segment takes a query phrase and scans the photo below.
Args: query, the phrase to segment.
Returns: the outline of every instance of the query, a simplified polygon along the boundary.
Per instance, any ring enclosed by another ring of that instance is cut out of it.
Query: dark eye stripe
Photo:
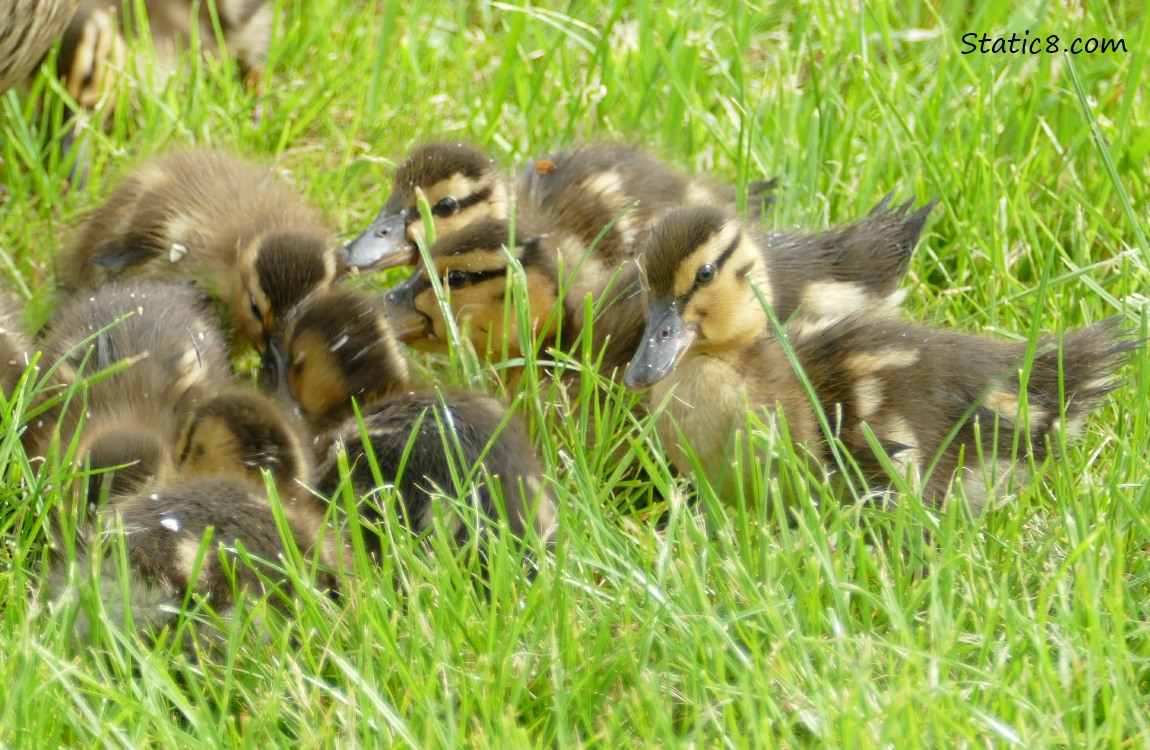
[[[460,212],[473,205],[490,197],[493,189],[489,186],[461,199],[458,199],[454,208],[450,209],[440,208],[438,204],[432,206],[431,211],[432,215],[440,218]]]
[[[450,284],[451,288],[455,289],[480,283],[489,279],[506,276],[506,268],[502,268],[485,271],[465,272],[455,269],[449,273],[464,277],[457,283]]]

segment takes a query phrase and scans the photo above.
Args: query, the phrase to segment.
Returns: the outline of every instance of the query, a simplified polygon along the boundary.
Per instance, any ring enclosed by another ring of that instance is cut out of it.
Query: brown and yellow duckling
[[[151,632],[175,623],[190,592],[195,594],[225,617],[234,609],[236,589],[259,595],[291,585],[282,570],[286,553],[285,541],[265,492],[248,481],[229,476],[190,477],[172,477],[131,496],[116,498],[101,510],[91,535],[83,538],[77,561],[78,576],[84,577],[94,569],[93,555],[100,556],[98,588],[112,622],[121,622],[129,610],[136,629]],[[315,534],[316,525],[296,523],[287,515],[288,532],[301,550],[323,545],[324,552],[337,546]],[[59,562],[47,579],[47,591],[57,602],[71,596],[66,571]],[[338,593],[339,580],[333,567],[317,569],[312,585],[331,594]],[[118,542],[124,545],[128,564],[129,598],[123,599],[124,588],[116,567]],[[76,626],[78,639],[87,639],[90,626],[82,616]],[[338,553],[333,553],[331,562],[338,562]]]
[[[351,485],[360,501],[361,518],[374,526],[387,517],[368,456],[369,450],[384,481],[394,483],[402,505],[395,513],[415,534],[428,530],[436,516],[438,493],[472,498],[475,518],[451,517],[452,534],[457,541],[482,538],[478,528],[504,523],[515,536],[522,536],[529,524],[542,539],[551,540],[555,529],[555,509],[522,424],[507,415],[507,406],[490,397],[468,393],[409,390],[409,367],[391,333],[382,305],[375,299],[349,289],[332,290],[308,299],[293,312],[285,336],[286,369],[281,382],[321,440],[316,485],[328,497],[340,489],[339,453],[347,454]],[[352,398],[360,402],[363,430],[353,411]],[[501,488],[502,504],[493,489],[496,484]]]
[[[681,174],[636,147],[620,145],[593,145],[569,149],[532,162],[517,183],[511,184],[488,155],[469,145],[457,143],[429,143],[418,148],[397,168],[391,196],[372,224],[342,250],[347,266],[368,270],[418,264],[417,240],[428,236],[417,206],[417,196],[422,191],[431,209],[437,239],[473,223],[490,219],[508,221],[513,197],[519,221],[529,221],[537,232],[567,232],[593,251],[597,261],[613,270],[634,258],[639,241],[657,218],[674,206],[704,204],[735,208],[735,190],[705,178]],[[766,206],[774,183],[752,183],[752,200]]]
[[[338,256],[320,216],[308,207],[268,169],[226,153],[207,149],[172,152],[148,161],[123,180],[102,208],[91,214],[58,259],[58,285],[70,295],[123,278],[194,282],[226,304],[236,325],[261,353],[274,341],[280,319],[297,302],[314,291],[329,286],[339,273]]]
[[[173,467],[172,449],[184,418],[198,394],[230,380],[230,370],[220,331],[205,295],[188,285],[145,281],[114,282],[70,300],[49,323],[42,343],[48,352],[66,362],[76,377],[88,379],[85,387],[63,413],[58,424],[38,432],[30,450],[43,454],[55,432],[62,453],[73,440],[77,441],[76,460],[87,461],[92,470],[109,470],[90,475],[89,503],[104,495],[118,496],[136,491]],[[116,367],[122,368],[109,375],[103,371]]]
[[[398,336],[406,343],[423,351],[445,352],[450,345],[448,327],[430,275],[434,272],[448,296],[456,327],[470,339],[476,350],[494,357],[517,358],[536,344],[574,352],[585,327],[585,297],[590,296],[596,303],[593,349],[597,354],[606,347],[601,368],[608,373],[627,363],[637,344],[645,313],[645,300],[636,266],[629,264],[616,273],[589,264],[583,245],[570,234],[542,236],[520,226],[512,241],[510,224],[501,220],[483,220],[442,238],[429,250],[434,270],[423,268],[385,294],[388,313]],[[509,253],[524,269],[531,339],[523,341],[508,298]]]
[[[300,434],[292,420],[279,405],[254,390],[237,387],[226,387],[192,405],[182,429],[176,449],[176,457],[181,473],[199,476],[233,475],[263,486],[262,472],[268,471],[281,494],[294,496],[312,480],[312,465]]]
[[[314,557],[319,564],[312,584],[334,596],[339,593],[339,570],[350,570],[351,557],[341,535],[325,523],[325,508],[306,487],[312,477],[311,463],[293,423],[279,406],[254,391],[224,385],[218,392],[195,401],[181,432],[174,458],[179,469],[133,494],[116,496],[101,509],[97,528],[104,542],[100,586],[105,605],[113,609],[113,620],[124,617],[121,609],[130,608],[137,627],[154,629],[174,621],[190,589],[223,615],[234,606],[232,582],[225,568],[234,567],[236,587],[265,594],[267,584],[257,571],[276,586],[288,583],[279,571],[286,549],[264,482],[263,472],[268,472],[274,481],[292,542],[309,558]],[[124,603],[114,564],[114,548],[109,543],[121,538],[128,553],[131,599]],[[237,556],[240,545],[256,564],[250,568]],[[51,587],[62,589],[63,571],[56,571]],[[81,555],[81,571],[89,570],[92,563]],[[202,546],[210,533],[210,539],[197,568]],[[221,553],[232,559],[226,567],[220,562]]]
[[[1021,449],[1040,462],[1047,454],[1047,437],[1058,428],[1072,432],[1115,385],[1114,373],[1137,345],[1114,319],[1067,335],[1062,341],[1040,340],[1033,362],[1026,368],[1027,343],[1010,343],[902,323],[883,316],[852,315],[827,325],[792,322],[786,332],[835,435],[841,439],[870,483],[882,488],[892,481],[864,435],[864,424],[874,433],[900,474],[909,475],[929,502],[942,502],[960,477],[975,511],[988,500],[986,478],[1001,478],[1014,468],[1009,449],[1016,428],[1031,436]],[[819,459],[829,460],[815,413],[780,341],[768,331],[767,313],[754,292],[755,283],[769,304],[778,298],[774,280],[756,245],[722,214],[687,209],[671,213],[654,231],[642,259],[650,294],[647,329],[624,380],[633,390],[649,389],[651,406],[659,408],[657,430],[679,471],[691,472],[688,446],[708,479],[724,494],[731,494],[734,434],[746,430],[747,409],[765,412],[772,426],[777,412],[783,412],[792,440],[806,444]],[[1023,393],[1020,372],[1030,369]],[[959,475],[960,456],[966,463]]]
[[[193,406],[181,433],[176,450],[176,462],[182,477],[226,476],[249,482],[257,491],[265,488],[264,472],[272,479],[286,517],[296,531],[300,547],[309,553],[323,540],[320,561],[331,569],[338,569],[341,559],[348,564],[345,547],[339,534],[325,525],[326,504],[317,499],[310,488],[314,482],[313,464],[296,424],[279,405],[254,390],[232,387],[223,389]]]

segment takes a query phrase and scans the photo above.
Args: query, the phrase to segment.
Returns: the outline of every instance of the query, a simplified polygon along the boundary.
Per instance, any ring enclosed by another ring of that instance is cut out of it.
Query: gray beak
[[[385,206],[370,226],[354,240],[341,249],[341,255],[347,266],[365,271],[381,270],[402,265],[413,265],[418,262],[417,248],[408,239],[406,233],[408,210],[404,209],[398,210]]]
[[[629,390],[640,391],[649,388],[669,375],[695,338],[696,332],[686,326],[681,317],[676,305],[652,299],[649,303],[647,321],[641,342],[624,376],[624,383]]]
[[[298,417],[301,413],[298,403],[291,392],[287,376],[287,361],[282,349],[281,343],[277,340],[269,340],[266,351],[263,356],[257,382],[260,390],[268,394],[274,394],[277,401],[286,412]]]
[[[268,394],[276,394],[286,381],[286,361],[279,342],[269,337],[266,343],[265,350],[261,358],[261,364],[258,376],[257,383],[260,390]]]
[[[417,273],[387,291],[384,296],[385,305],[390,323],[397,338],[405,342],[410,342],[425,337],[431,329],[431,322],[427,316],[416,308],[414,299],[415,289],[420,281],[421,276]]]

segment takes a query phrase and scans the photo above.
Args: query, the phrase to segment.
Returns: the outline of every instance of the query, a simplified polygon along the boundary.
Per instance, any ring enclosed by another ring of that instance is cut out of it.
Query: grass
[[[493,555],[489,594],[482,593],[448,547],[423,551],[398,539],[377,572],[353,580],[342,603],[304,594],[286,615],[258,600],[223,625],[219,657],[191,663],[169,642],[148,647],[110,626],[92,649],[74,649],[65,634],[69,612],[49,612],[35,596],[45,558],[45,511],[59,501],[53,475],[36,479],[14,440],[8,403],[0,449],[0,608],[0,746],[438,746],[1041,747],[1140,747],[1150,739],[1150,506],[1150,362],[1144,352],[1125,371],[1128,381],[1039,479],[979,519],[909,501],[886,511],[844,502],[834,487],[806,480],[784,444],[758,499],[728,506],[672,477],[647,421],[632,422],[624,393],[561,411],[530,375],[518,400],[560,503],[563,530],[549,562],[530,580],[510,553]],[[574,0],[561,11],[509,3],[345,2],[281,3],[259,123],[249,116],[256,102],[230,63],[198,63],[161,91],[128,85],[106,132],[89,132],[90,182],[82,190],[63,187],[69,165],[56,154],[62,104],[37,110],[33,97],[12,92],[0,99],[0,260],[33,328],[51,315],[53,257],[76,222],[140,159],[175,145],[211,142],[272,163],[349,238],[366,224],[388,195],[390,171],[414,144],[433,138],[459,138],[486,147],[509,168],[554,146],[582,140],[634,140],[678,165],[740,184],[777,175],[783,188],[767,225],[817,228],[859,217],[887,193],[939,201],[913,264],[906,308],[910,319],[1018,338],[1122,315],[1144,332],[1150,253],[1146,238],[1150,105],[1146,100],[1150,21],[1139,3],[892,3],[664,4]],[[1027,29],[1035,36],[1123,38],[1127,51],[1109,54],[963,55],[962,34],[1005,36]],[[782,524],[779,488],[802,483],[810,497]],[[447,381],[469,379],[467,357],[427,365]],[[653,491],[626,467],[646,469]]]

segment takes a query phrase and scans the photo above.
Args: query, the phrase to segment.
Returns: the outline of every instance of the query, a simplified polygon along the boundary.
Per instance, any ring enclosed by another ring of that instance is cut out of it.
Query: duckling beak
[[[415,265],[418,261],[417,248],[408,240],[406,232],[408,210],[398,210],[385,206],[370,226],[354,240],[341,249],[341,257],[347,266],[366,271],[382,270],[402,265]]]
[[[257,380],[257,384],[260,390],[268,394],[275,394],[286,380],[286,359],[282,352],[280,342],[270,338],[266,343],[265,351],[261,358],[261,363]]]
[[[419,276],[415,275],[402,282],[385,293],[384,298],[389,320],[397,337],[404,342],[409,342],[426,337],[432,329],[430,318],[415,307],[414,292]]]
[[[281,342],[273,339],[268,341],[266,352],[263,356],[257,382],[259,389],[267,394],[274,394],[276,400],[284,411],[297,418],[302,414],[298,403],[291,392],[287,376],[287,360],[282,351]]]
[[[675,304],[652,299],[649,303],[647,320],[641,342],[629,365],[624,377],[624,383],[629,390],[640,391],[650,387],[669,375],[696,337],[696,332],[686,326]]]

